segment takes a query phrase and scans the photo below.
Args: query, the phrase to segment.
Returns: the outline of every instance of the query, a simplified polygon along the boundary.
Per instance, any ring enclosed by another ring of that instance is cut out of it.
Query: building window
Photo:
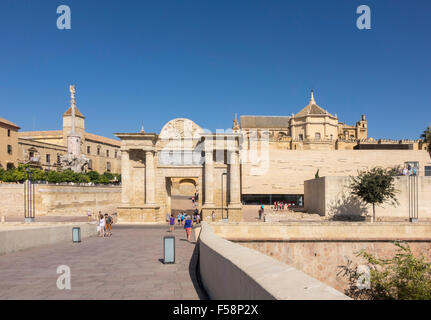
[[[8,129],[7,132],[8,137],[10,137],[10,133],[11,133],[10,129]]]
[[[330,135],[330,140],[333,140],[333,134]]]
[[[34,152],[32,151],[29,152],[29,157],[30,159],[34,157]]]
[[[61,160],[60,156],[61,155],[57,154],[57,163],[60,164]]]
[[[90,154],[91,152],[91,150],[90,146],[87,146],[87,154]]]
[[[425,166],[425,176],[431,176],[431,166]]]
[[[97,147],[97,155],[100,155],[100,147]]]
[[[116,150],[115,150],[115,157],[116,159],[118,155],[118,151]]]
[[[92,160],[89,160],[88,167],[88,169],[92,170]]]
[[[321,134],[317,132],[316,134],[315,132],[315,140],[320,140],[321,138]]]
[[[106,157],[109,157],[109,150],[106,150]]]
[[[299,140],[302,141],[303,139],[303,134],[299,134]]]
[[[50,161],[50,154],[46,154],[46,163],[48,163],[49,165]]]
[[[106,164],[106,170],[107,172],[111,172],[111,164],[112,163],[108,162]]]
[[[11,156],[12,152],[12,146],[11,145],[7,145],[7,150],[8,154],[10,154]]]
[[[13,163],[7,163],[7,168],[5,169],[10,170],[11,170],[15,168],[15,167]]]

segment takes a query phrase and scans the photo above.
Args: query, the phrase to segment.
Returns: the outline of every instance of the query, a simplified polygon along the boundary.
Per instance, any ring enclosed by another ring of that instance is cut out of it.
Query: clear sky
[[[431,0],[360,0],[282,0],[278,1],[230,0],[117,0],[113,1],[79,0],[0,0],[0,116],[17,123],[24,130],[57,130],[61,128],[61,116],[69,105],[69,84],[76,84],[77,106],[86,117],[86,131],[112,137],[114,132],[138,132],[143,122],[147,132],[159,132],[165,122],[178,117],[190,118],[203,128],[213,130],[231,128],[234,115],[288,115],[299,112],[308,103],[310,90],[314,89],[317,103],[344,122],[353,125],[365,113],[369,122],[369,136],[377,138],[417,138],[431,121],[431,40]],[[357,8],[361,3],[371,7],[372,30],[360,30],[356,28]],[[68,4],[71,9],[71,30],[57,30],[57,5]]]

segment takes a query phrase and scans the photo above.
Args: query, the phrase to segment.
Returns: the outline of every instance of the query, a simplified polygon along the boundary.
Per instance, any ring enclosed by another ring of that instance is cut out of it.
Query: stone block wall
[[[88,209],[93,212],[101,211],[105,213],[113,213],[117,211],[117,207],[121,199],[121,187],[101,186],[77,186],[55,185],[40,184],[35,186],[35,205],[36,217],[39,215],[50,215],[63,216],[67,215],[74,216],[85,216]],[[0,216],[24,216],[24,190],[22,184],[0,184]]]
[[[304,202],[305,210],[310,213],[316,213],[323,216],[352,216],[356,217],[365,215],[372,216],[372,206],[366,206],[350,195],[350,191],[348,187],[351,181],[349,177],[321,177],[323,178],[309,180],[304,183],[305,187]],[[398,191],[397,198],[399,205],[395,206],[388,204],[381,206],[376,206],[376,219],[383,219],[390,218],[400,220],[408,220],[409,216],[409,203],[408,176],[395,177],[395,187]],[[423,219],[427,221],[431,219],[431,177],[420,176],[418,179],[418,210],[419,220]]]

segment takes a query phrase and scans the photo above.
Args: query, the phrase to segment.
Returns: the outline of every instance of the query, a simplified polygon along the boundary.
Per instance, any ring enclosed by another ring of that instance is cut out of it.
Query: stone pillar
[[[229,184],[230,190],[230,200],[229,205],[239,205],[241,201],[240,198],[240,172],[239,155],[237,151],[235,150],[230,153],[230,186]]]
[[[214,172],[213,153],[213,149],[212,140],[210,141],[205,141],[205,204],[206,206],[210,205],[213,206],[214,204],[214,196],[213,192],[214,184]]]
[[[121,196],[122,204],[124,205],[129,204],[130,200],[129,195],[130,183],[131,185],[130,176],[130,163],[129,150],[121,150],[121,177],[122,191]]]
[[[154,162],[154,158],[153,151],[146,151],[146,174],[145,178],[146,182],[145,181],[146,193],[146,204],[155,204],[155,175]]]

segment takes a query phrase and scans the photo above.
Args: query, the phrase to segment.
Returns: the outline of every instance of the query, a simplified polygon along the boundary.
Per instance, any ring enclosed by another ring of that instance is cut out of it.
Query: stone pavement
[[[75,244],[71,242],[36,248],[0,256],[0,299],[161,299],[205,299],[206,295],[201,291],[197,282],[196,274],[197,250],[193,233],[191,243],[186,241],[184,229],[178,226],[174,233],[176,240],[176,264],[166,265],[162,263],[163,253],[162,238],[166,235],[172,235],[168,231],[168,226],[146,225],[113,225],[113,236],[105,238],[95,237],[84,239],[82,243]],[[60,275],[56,272],[58,265],[68,265],[71,270],[71,290],[59,290],[56,285],[57,279]]]

